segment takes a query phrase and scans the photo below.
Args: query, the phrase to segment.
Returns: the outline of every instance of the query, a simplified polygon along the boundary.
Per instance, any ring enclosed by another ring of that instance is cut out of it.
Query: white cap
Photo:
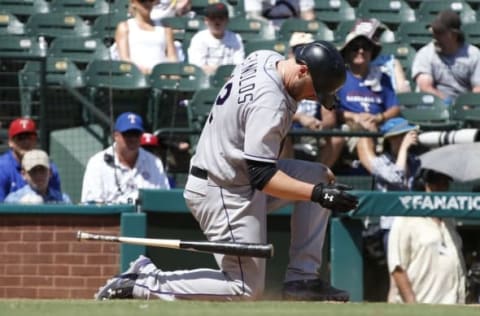
[[[43,166],[49,169],[50,167],[49,157],[45,151],[37,149],[33,149],[25,153],[25,154],[22,159],[22,166],[27,172],[37,166]]]

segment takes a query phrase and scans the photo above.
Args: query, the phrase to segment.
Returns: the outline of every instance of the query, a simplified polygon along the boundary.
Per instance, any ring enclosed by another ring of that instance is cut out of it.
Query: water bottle
[[[39,36],[38,39],[38,43],[40,51],[40,55],[43,57],[45,57],[47,54],[48,44],[44,36]]]

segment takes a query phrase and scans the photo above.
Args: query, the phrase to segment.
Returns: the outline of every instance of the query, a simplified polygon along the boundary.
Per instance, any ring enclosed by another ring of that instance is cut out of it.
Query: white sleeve
[[[155,160],[155,165],[161,176],[159,183],[160,187],[161,188],[166,189],[170,189],[170,185],[168,180],[168,176],[164,170],[163,164],[161,160],[160,159],[156,157]]]
[[[188,48],[187,55],[188,53],[188,63],[196,65],[200,67],[202,67],[206,65],[207,50],[206,51],[207,46],[204,42],[203,38],[201,31],[197,33],[191,38],[190,44]]]
[[[99,165],[97,161],[96,156],[90,158],[87,164],[84,175],[83,180],[81,199],[81,203],[90,202],[104,202],[104,199],[102,195],[103,189],[102,182],[102,178],[100,174]]]

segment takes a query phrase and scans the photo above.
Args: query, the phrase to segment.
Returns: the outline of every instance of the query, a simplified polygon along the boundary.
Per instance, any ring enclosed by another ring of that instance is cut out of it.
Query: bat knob
[[[82,238],[82,231],[77,231],[76,235],[76,239],[79,240],[83,239]]]

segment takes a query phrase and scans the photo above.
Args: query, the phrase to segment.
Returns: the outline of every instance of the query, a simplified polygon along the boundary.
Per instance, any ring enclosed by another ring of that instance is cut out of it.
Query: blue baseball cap
[[[132,112],[125,112],[118,116],[116,120],[114,129],[119,132],[121,133],[134,130],[138,131],[143,133],[144,131],[142,118],[137,114]]]
[[[383,133],[383,137],[385,138],[406,133],[412,130],[419,130],[419,126],[411,124],[405,118],[401,117],[396,117],[388,120],[380,127],[380,132]]]

